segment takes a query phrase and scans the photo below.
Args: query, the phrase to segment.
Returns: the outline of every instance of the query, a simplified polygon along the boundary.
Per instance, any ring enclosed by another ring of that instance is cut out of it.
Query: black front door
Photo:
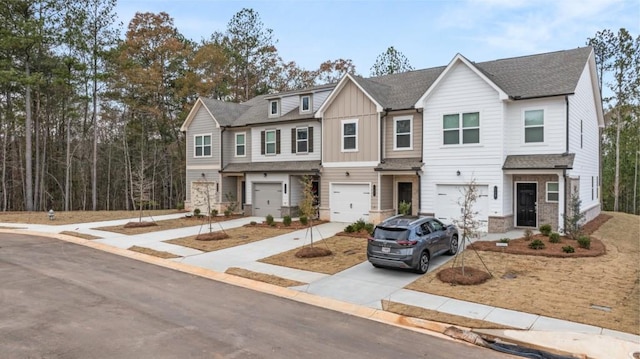
[[[398,199],[397,197],[398,203],[398,207],[396,208],[400,209],[400,203],[404,201],[411,204],[412,200],[412,183],[410,182],[398,182]],[[409,210],[409,214],[413,213],[411,212],[412,205]]]
[[[537,217],[536,209],[537,187],[537,183],[517,183],[517,227],[537,227],[536,219]]]

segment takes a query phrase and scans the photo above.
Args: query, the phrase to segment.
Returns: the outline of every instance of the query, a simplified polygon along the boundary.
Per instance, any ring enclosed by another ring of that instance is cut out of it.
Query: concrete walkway
[[[545,347],[586,354],[593,358],[626,358],[629,354],[640,350],[640,336],[588,325],[470,302],[404,289],[404,287],[418,278],[415,273],[375,268],[366,261],[334,275],[330,275],[262,263],[257,260],[308,244],[311,236],[307,229],[295,231],[268,239],[212,252],[205,252],[168,243],[165,240],[196,235],[209,229],[201,225],[129,236],[94,229],[100,227],[122,225],[133,219],[55,226],[0,223],[0,226],[20,227],[32,231],[47,233],[59,233],[63,231],[74,231],[103,237],[93,241],[124,249],[134,245],[172,253],[181,257],[171,260],[223,273],[229,268],[236,267],[307,283],[290,289],[379,310],[383,299],[449,314],[482,320],[521,329],[517,330],[487,331],[503,338],[512,338],[513,342],[533,343]],[[333,236],[345,227],[345,223],[326,223],[313,227],[313,238],[317,240]],[[260,222],[264,219],[256,217],[244,217],[212,224],[226,230],[242,226],[252,221]],[[522,236],[522,231],[512,231],[507,233],[483,235],[482,240],[492,240],[503,238],[516,238]],[[431,260],[430,271],[435,270],[453,257],[440,256]],[[184,214],[154,216],[155,221],[178,218]],[[608,350],[603,357],[600,346],[606,343]]]

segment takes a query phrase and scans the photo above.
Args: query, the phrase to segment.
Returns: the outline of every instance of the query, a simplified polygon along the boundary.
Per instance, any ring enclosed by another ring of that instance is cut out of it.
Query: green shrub
[[[541,240],[537,239],[535,240],[533,240],[529,245],[528,244],[529,248],[536,250],[545,248],[545,245]]]
[[[586,249],[590,249],[591,240],[589,236],[584,235],[580,235],[577,240],[579,247]]]
[[[549,235],[549,242],[554,243],[559,243],[560,241],[560,234],[556,232],[554,232]]]
[[[364,229],[365,229],[366,223],[363,219],[358,219],[354,224],[354,228],[356,232],[358,232]]]
[[[533,237],[533,231],[530,229],[526,229],[524,232],[524,237],[525,241],[531,241]]]
[[[303,225],[307,225],[308,224],[308,220],[307,216],[303,215],[299,217],[301,218],[299,219],[301,224]]]
[[[573,247],[569,245],[570,246],[563,246],[562,248],[563,252],[568,253],[574,253],[575,251],[574,247]]]
[[[347,225],[344,229],[344,232],[348,233],[352,233],[356,232],[355,227],[353,224],[351,224]]]
[[[271,222],[269,225],[269,226],[274,227],[276,227],[276,222]]]
[[[367,223],[366,225],[365,223],[364,229],[371,235],[373,234],[375,227],[372,223]]]
[[[265,219],[266,224],[270,225],[274,224],[274,217],[270,214],[266,216]]]
[[[545,235],[546,236],[550,236],[551,232],[552,232],[552,228],[550,224],[542,224],[539,229],[541,234]]]
[[[257,222],[256,221],[252,221],[249,223],[252,227],[253,226],[257,225]]]
[[[195,208],[193,211],[193,212],[196,217],[200,217],[201,215],[201,210],[199,208]]]
[[[184,202],[179,202],[178,204],[177,202],[176,209],[179,210],[184,210],[185,206],[184,207]]]
[[[212,211],[211,209],[211,215],[212,217],[216,217],[218,215],[218,211],[217,209],[213,209]]]
[[[286,226],[290,226],[292,221],[290,216],[286,215],[288,216],[284,216],[283,220],[283,224]]]
[[[224,216],[226,217],[230,217],[232,214],[233,213],[231,209],[227,208],[224,212]]]
[[[399,204],[398,209],[398,213],[402,215],[409,215],[411,211],[411,202],[401,201]]]
[[[506,238],[503,238],[499,239],[499,242],[502,243],[509,243],[510,239],[505,237]]]

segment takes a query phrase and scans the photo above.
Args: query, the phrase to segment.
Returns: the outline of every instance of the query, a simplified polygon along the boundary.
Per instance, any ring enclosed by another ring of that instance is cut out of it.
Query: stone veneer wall
[[[488,233],[504,233],[514,228],[514,215],[509,215],[501,217],[495,216],[488,216]]]
[[[557,175],[513,175],[514,187],[516,182],[537,182],[537,209],[538,227],[543,224],[551,224],[553,231],[558,231],[559,229],[558,217],[559,211],[558,207],[559,203],[549,202],[546,201],[546,182],[559,182]]]
[[[387,209],[389,210],[371,211],[369,212],[370,216],[370,222],[374,224],[377,224],[381,222],[385,219],[395,215],[396,211],[395,209]]]

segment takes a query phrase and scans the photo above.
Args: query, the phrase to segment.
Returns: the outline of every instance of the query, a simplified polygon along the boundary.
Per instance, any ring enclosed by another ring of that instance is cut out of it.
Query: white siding
[[[575,91],[575,95],[569,97],[569,110],[570,124],[569,128],[570,140],[570,145],[569,152],[576,154],[573,169],[568,172],[571,177],[580,177],[580,196],[583,210],[590,208],[599,204],[599,200],[596,195],[598,193],[596,190],[597,185],[596,178],[599,174],[599,131],[595,101],[599,101],[599,99],[594,98],[589,67],[586,66],[581,76]],[[583,135],[581,148],[580,141],[580,124],[582,120],[582,131]],[[592,196],[592,177],[594,182],[593,197]]]
[[[318,92],[313,94],[312,97],[313,112],[317,111],[327,98],[331,92],[332,91],[321,91],[323,92]]]
[[[437,184],[464,185],[474,179],[478,185],[488,186],[493,192],[493,186],[498,186],[500,192],[504,191],[504,176],[502,175],[504,130],[503,121],[504,106],[497,93],[494,89],[465,65],[458,63],[424,102],[424,151],[423,156],[425,165],[423,169],[421,195],[421,213],[435,213],[437,197]],[[480,112],[480,143],[472,145],[443,145],[443,114]],[[511,211],[504,208],[502,195],[495,201],[492,195],[488,202],[488,215],[502,215]],[[459,177],[456,171],[460,171]]]
[[[565,134],[566,120],[566,106],[564,97],[514,101],[509,103],[507,107],[505,126],[505,134],[504,141],[506,145],[506,155],[539,154],[563,153],[566,149],[566,138]],[[544,143],[524,143],[524,111],[529,110],[537,110],[540,109],[544,110]]]
[[[288,192],[289,192],[291,206],[298,206],[302,200],[303,190],[303,186],[301,182],[302,177],[298,176],[290,176],[289,184],[289,188]]]
[[[296,96],[289,96],[285,97],[280,100],[281,104],[281,116],[285,115],[286,114],[299,106],[299,95],[294,95]]]
[[[321,131],[319,122],[315,121],[301,122],[282,124],[269,125],[251,128],[251,157],[253,162],[293,161],[299,161],[320,160],[321,152]],[[298,127],[314,127],[313,132],[313,152],[307,153],[291,153],[291,129]],[[276,155],[261,155],[261,131],[265,130],[281,130],[281,153]]]

